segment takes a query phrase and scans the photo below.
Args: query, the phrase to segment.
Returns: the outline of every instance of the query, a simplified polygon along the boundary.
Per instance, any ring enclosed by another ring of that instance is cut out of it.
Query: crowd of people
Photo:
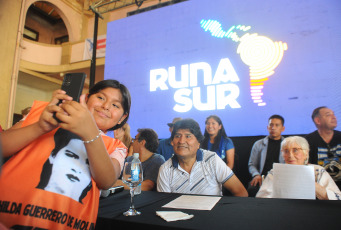
[[[235,162],[235,148],[232,139],[228,137],[221,119],[214,114],[206,118],[204,135],[197,121],[190,119],[175,118],[169,124],[170,138],[160,140],[154,129],[146,128],[137,129],[138,133],[133,139],[130,135],[130,128],[127,122],[129,117],[131,100],[129,90],[117,80],[105,80],[99,82],[92,87],[87,95],[82,95],[79,102],[74,101],[61,90],[55,91],[50,102],[35,102],[31,108],[29,114],[17,125],[1,133],[1,154],[8,159],[1,169],[0,184],[0,204],[9,210],[0,214],[0,222],[9,228],[22,228],[31,227],[49,229],[62,229],[74,227],[74,222],[86,225],[91,229],[95,226],[101,189],[106,190],[116,186],[128,187],[119,179],[125,161],[132,161],[134,153],[138,153],[142,166],[144,179],[141,185],[141,190],[174,193],[212,195],[223,195],[225,189],[229,195],[247,197],[272,197],[275,184],[272,169],[274,163],[298,165],[313,165],[315,174],[315,193],[317,199],[330,200],[340,200],[341,168],[340,162],[341,152],[341,132],[336,130],[337,120],[332,110],[326,107],[319,107],[313,111],[312,119],[318,130],[304,137],[294,136],[284,138],[282,134],[285,129],[283,116],[275,114],[269,118],[267,126],[269,135],[255,142],[251,150],[248,164],[251,180],[246,188],[233,171]],[[114,138],[108,137],[106,133],[114,129]],[[59,106],[55,105],[60,100],[64,101]],[[53,117],[54,114],[61,122],[57,122]]]

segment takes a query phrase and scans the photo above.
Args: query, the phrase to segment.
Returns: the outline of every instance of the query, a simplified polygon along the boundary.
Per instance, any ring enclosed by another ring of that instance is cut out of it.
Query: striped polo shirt
[[[164,163],[160,168],[157,185],[157,190],[160,192],[193,194],[210,195],[222,195],[222,184],[223,184],[234,175],[233,171],[229,168],[223,160],[214,152],[201,149],[198,149],[196,159],[196,161],[192,167],[190,174],[183,169],[182,169],[179,163],[176,155],[175,155]]]

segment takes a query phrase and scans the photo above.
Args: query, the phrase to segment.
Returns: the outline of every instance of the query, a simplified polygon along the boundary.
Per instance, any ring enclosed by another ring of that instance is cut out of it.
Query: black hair
[[[311,116],[314,123],[316,123],[314,121],[315,117],[319,116],[320,114],[320,110],[324,108],[328,108],[325,106],[321,106],[316,108],[315,108],[312,113],[312,116]]]
[[[271,116],[270,116],[268,120],[269,121],[272,119],[277,119],[281,120],[282,124],[283,127],[284,125],[284,119],[281,115],[275,114]]]
[[[52,150],[51,155],[52,157],[56,157],[56,156],[61,149],[68,145],[71,140],[73,139],[77,139],[81,140],[81,138],[77,135],[69,131],[59,128],[55,134],[54,135],[55,148]],[[36,188],[43,189],[45,189],[49,181],[52,174],[52,168],[53,164],[47,159],[43,166],[41,174],[39,183]],[[82,203],[82,200],[90,190],[92,186],[92,182],[90,181],[89,185],[84,189],[80,197],[79,198],[79,202]]]
[[[69,144],[69,142],[73,139],[77,139],[82,140],[79,136],[71,132],[61,128],[59,129],[58,129],[54,136],[55,147],[52,151],[50,156],[55,157],[60,150]]]
[[[209,119],[212,118],[220,125],[221,125],[221,129],[219,130],[217,135],[214,139],[214,141],[213,145],[211,149],[213,151],[219,150],[220,140],[221,142],[221,137],[226,138],[227,138],[226,132],[223,125],[221,120],[218,116],[214,115],[210,115],[210,116],[206,118],[205,125],[206,125]],[[201,144],[201,148],[206,149],[208,148],[208,142],[210,141],[210,137],[205,127],[204,138],[204,139]]]
[[[187,119],[183,119],[178,121],[174,124],[171,136],[171,140],[173,140],[175,135],[178,130],[183,129],[189,130],[196,138],[200,144],[203,141],[204,137],[201,132],[199,124],[194,120],[189,118]]]
[[[92,95],[97,93],[102,90],[106,88],[110,88],[119,89],[122,95],[122,101],[121,103],[123,107],[124,112],[125,113],[123,114],[128,116],[119,124],[117,124],[113,127],[108,129],[108,131],[110,130],[114,130],[122,127],[127,121],[129,117],[131,104],[131,98],[130,93],[126,86],[122,84],[118,81],[117,80],[107,79],[109,80],[104,80],[97,83],[89,90],[88,98]]]
[[[139,142],[143,140],[145,140],[146,141],[145,148],[151,152],[154,153],[156,153],[159,145],[158,135],[157,134],[153,129],[146,128],[144,129],[139,129],[137,130],[140,135],[139,134],[138,140]]]

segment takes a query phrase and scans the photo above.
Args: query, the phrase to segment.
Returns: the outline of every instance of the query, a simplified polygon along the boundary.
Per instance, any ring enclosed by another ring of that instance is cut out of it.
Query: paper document
[[[162,207],[167,208],[187,209],[202,210],[211,210],[215,205],[221,198],[222,197],[208,196],[204,196],[186,195],[182,195]]]
[[[156,215],[160,216],[162,218],[168,222],[181,220],[185,220],[190,219],[194,217],[194,215],[190,215],[180,211],[156,211]]]
[[[305,199],[315,199],[315,182],[314,167],[307,165],[295,165],[274,163],[273,167],[274,171],[273,178],[273,198],[282,198]]]

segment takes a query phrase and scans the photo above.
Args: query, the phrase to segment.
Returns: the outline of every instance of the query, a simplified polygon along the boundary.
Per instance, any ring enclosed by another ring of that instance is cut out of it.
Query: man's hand
[[[262,179],[261,175],[256,175],[256,177],[255,175],[250,183],[251,186],[257,186],[258,183],[260,187],[262,184]]]

